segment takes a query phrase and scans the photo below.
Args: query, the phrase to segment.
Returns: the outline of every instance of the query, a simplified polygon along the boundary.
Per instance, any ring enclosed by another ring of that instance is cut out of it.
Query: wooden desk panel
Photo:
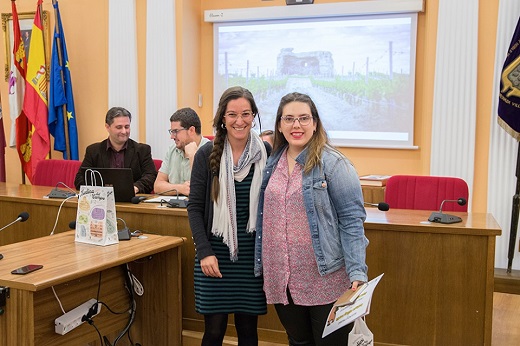
[[[386,273],[375,292],[371,312],[367,319],[369,326],[376,336],[376,344],[437,345],[444,339],[446,345],[463,339],[462,344],[490,344],[491,330],[495,237],[501,233],[499,226],[491,215],[458,213],[463,219],[462,223],[447,225],[420,223],[428,220],[429,211],[398,210],[382,211],[367,207],[366,234],[371,243],[366,251],[370,278]],[[165,208],[143,203],[137,204],[116,204],[117,216],[123,218],[131,229],[137,228],[152,233],[187,237],[188,241],[182,248],[183,329],[203,331],[203,317],[195,313],[193,281],[194,250],[186,210]],[[41,196],[50,190],[42,187],[22,188],[12,187],[9,192],[3,192],[0,183],[0,207],[6,206],[12,210],[12,215],[0,215],[0,224],[10,223],[23,209],[35,213],[38,219],[38,228],[28,221],[0,234],[0,245],[16,239],[47,235],[52,228],[60,201],[41,200]],[[283,343],[287,342],[285,333],[273,308],[269,306],[268,314],[259,318],[259,333],[261,340]],[[66,202],[60,215],[59,230],[67,229],[68,221],[75,220],[76,202]],[[230,327],[227,335],[234,335],[234,328]],[[16,197],[20,193],[25,193],[25,198]]]
[[[141,343],[153,345],[181,344],[181,287],[180,254],[178,247],[184,244],[184,239],[176,237],[166,237],[151,235],[146,239],[136,239],[105,247],[75,243],[73,230],[60,234],[31,240],[26,242],[7,245],[1,247],[4,258],[0,263],[0,285],[9,287],[10,296],[7,300],[4,314],[0,316],[0,345],[64,345],[79,344],[99,340],[98,335],[94,328],[86,324],[62,336],[54,333],[54,320],[63,314],[50,287],[54,287],[64,306],[67,311],[96,296],[99,281],[101,281],[100,300],[106,303],[115,311],[124,311],[128,309],[129,300],[122,275],[120,265],[130,262],[131,271],[141,280],[145,288],[145,295],[136,298],[137,311],[132,329],[132,336]],[[112,334],[122,330],[129,318],[129,314],[111,315],[106,307],[102,307],[101,313],[93,319],[103,335]],[[11,275],[10,270],[30,263],[42,264],[45,268],[26,275]]]
[[[431,224],[424,223],[430,212],[407,210],[391,210],[385,213],[370,208],[365,225],[366,234],[371,243],[366,251],[370,277],[385,273],[374,293],[370,315],[367,316],[367,322],[378,342],[403,345],[490,345],[491,341],[495,238],[501,231],[495,220],[488,214],[474,214],[456,213],[464,219],[463,223],[449,225]]]

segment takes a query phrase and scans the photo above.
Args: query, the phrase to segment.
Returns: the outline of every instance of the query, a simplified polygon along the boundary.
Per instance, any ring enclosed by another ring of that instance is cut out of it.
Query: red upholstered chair
[[[68,160],[51,159],[39,161],[35,169],[33,180],[33,185],[51,186],[56,187],[58,183],[62,183],[73,189],[74,189],[74,179],[81,165],[81,161],[77,160]]]
[[[427,210],[438,211],[443,200],[457,200],[462,197],[468,200],[469,194],[469,190],[466,182],[462,179],[453,177],[433,176],[394,175],[387,182],[385,192],[385,202],[388,203],[391,209],[406,209]],[[443,204],[443,211],[457,211],[466,212],[468,208],[467,203],[463,206],[458,205],[455,201]]]
[[[157,171],[159,171],[160,168],[162,164],[162,160],[160,159],[153,159],[155,166]]]

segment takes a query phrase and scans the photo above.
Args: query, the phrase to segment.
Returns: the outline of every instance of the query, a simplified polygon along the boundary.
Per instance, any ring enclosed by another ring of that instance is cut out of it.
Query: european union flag
[[[501,78],[498,111],[498,122],[501,127],[518,141],[520,138],[520,18],[512,38],[505,62],[504,63]]]
[[[77,127],[72,88],[71,76],[69,67],[69,63],[64,34],[57,0],[54,5],[56,13],[56,22],[52,50],[50,78],[49,113],[48,119],[49,131],[54,138],[54,150],[63,152],[64,159],[69,159],[67,153],[67,141],[70,152],[70,159],[79,160]],[[64,121],[64,111],[67,121]]]

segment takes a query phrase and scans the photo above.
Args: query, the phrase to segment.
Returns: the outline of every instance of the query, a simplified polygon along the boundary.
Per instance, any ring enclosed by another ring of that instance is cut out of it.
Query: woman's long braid
[[[219,176],[221,157],[223,152],[225,140],[226,133],[227,131],[219,126],[218,125],[217,130],[215,135],[213,148],[209,158],[210,162],[210,166],[212,177],[212,186],[211,197],[214,202],[218,201],[219,191]]]

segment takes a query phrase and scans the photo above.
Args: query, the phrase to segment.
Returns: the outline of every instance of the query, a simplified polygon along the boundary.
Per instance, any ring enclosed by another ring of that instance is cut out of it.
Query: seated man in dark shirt
[[[84,168],[131,168],[133,175],[135,193],[150,193],[153,189],[154,182],[156,178],[157,174],[156,168],[152,159],[150,146],[146,144],[138,143],[129,138],[130,134],[131,113],[123,107],[113,107],[107,112],[105,120],[105,127],[108,133],[108,138],[101,142],[92,144],[87,147],[86,152],[81,167],[76,175],[74,183],[77,190],[79,190],[80,186],[85,184]]]

